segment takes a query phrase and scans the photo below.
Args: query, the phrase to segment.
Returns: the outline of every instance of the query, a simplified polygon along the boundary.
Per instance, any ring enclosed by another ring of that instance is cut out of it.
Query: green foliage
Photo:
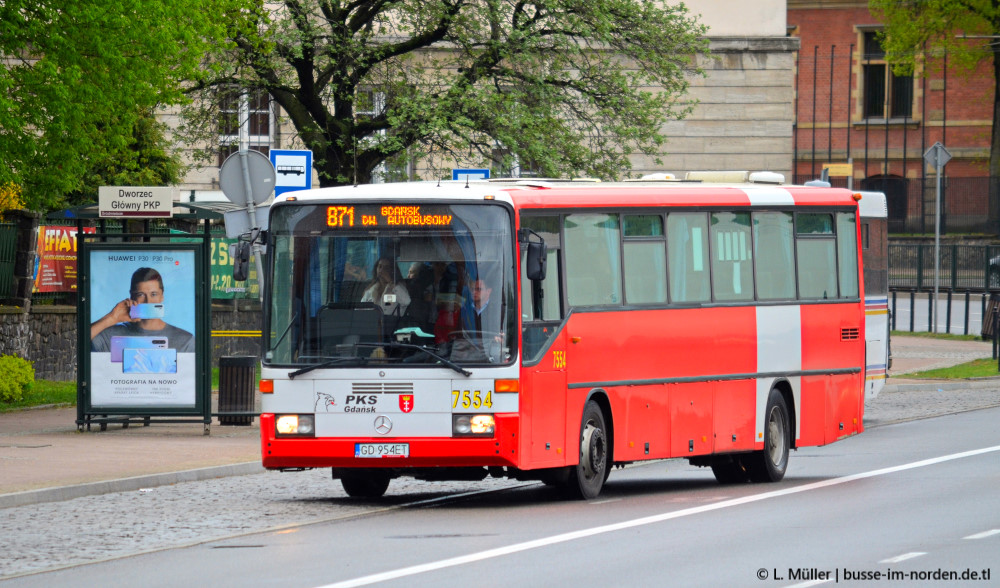
[[[994,377],[999,376],[997,360],[986,358],[972,361],[954,366],[925,371],[902,374],[897,377],[907,379],[960,379]]]
[[[447,169],[453,165],[490,166],[499,156],[508,167],[516,160],[547,176],[582,175],[611,179],[627,174],[631,153],[656,155],[664,140],[659,132],[666,121],[686,116],[694,105],[685,97],[691,75],[701,74],[694,59],[708,51],[705,29],[682,5],[629,0],[558,0],[550,2],[415,0],[376,3],[329,0],[285,1],[238,13],[229,21],[232,45],[216,53],[217,75],[198,89],[202,100],[187,113],[185,132],[192,143],[210,140],[218,131],[217,93],[231,87],[267,90],[287,114],[305,146],[312,150],[322,186],[369,181],[376,166],[399,157],[420,157]]]
[[[34,383],[34,370],[31,362],[17,356],[3,355],[0,359],[0,402],[9,403],[17,402],[22,400],[25,392]]]
[[[96,186],[88,185],[88,173],[120,158],[127,160],[137,141],[135,136],[152,109],[185,102],[182,86],[198,80],[208,71],[202,61],[209,45],[225,37],[220,17],[238,0],[81,0],[70,2],[52,0],[6,0],[0,3],[0,53],[6,57],[4,67],[0,67],[0,148],[5,164],[0,166],[0,185],[13,184],[23,187],[24,202],[31,210],[44,210],[64,205],[66,193],[87,191],[96,194]]]
[[[75,405],[77,397],[77,383],[73,381],[58,381],[36,380],[25,392],[23,399],[19,402],[7,403],[0,402],[0,413],[13,411],[33,407],[59,405]]]
[[[88,154],[89,166],[83,176],[83,189],[67,195],[65,204],[71,206],[96,202],[97,187],[104,185],[117,186],[164,186],[181,182],[183,167],[176,152],[172,152],[164,133],[165,125],[157,120],[152,111],[146,111],[135,123],[132,133],[132,143],[116,152]]]

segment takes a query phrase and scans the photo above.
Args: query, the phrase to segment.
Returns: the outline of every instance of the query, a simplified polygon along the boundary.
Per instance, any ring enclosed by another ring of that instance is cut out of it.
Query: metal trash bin
[[[255,373],[257,358],[252,356],[230,356],[220,358],[219,369],[219,377],[218,416],[220,425],[226,425],[247,426],[253,424],[253,417],[256,390]]]

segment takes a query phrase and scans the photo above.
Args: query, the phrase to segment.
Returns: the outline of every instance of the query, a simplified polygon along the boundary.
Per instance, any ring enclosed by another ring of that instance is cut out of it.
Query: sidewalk
[[[149,427],[133,423],[126,429],[119,424],[108,424],[106,432],[93,425],[92,432],[77,432],[75,407],[41,408],[0,414],[0,508],[25,504],[62,500],[89,495],[263,471],[260,460],[259,426],[256,418],[251,426],[222,426],[214,419],[210,435],[205,436],[202,422],[182,423],[157,423],[154,419]]]
[[[109,424],[106,431],[77,432],[75,407],[36,409],[0,414],[0,508],[63,500],[83,496],[263,471],[260,461],[259,425],[257,419],[251,426],[222,426],[213,421],[210,436],[204,436],[202,423],[158,423],[154,420],[150,426]],[[883,424],[1000,404],[1000,380],[962,381],[905,379],[907,373],[962,363],[992,354],[991,343],[975,341],[945,341],[914,337],[895,337],[892,342],[894,361],[886,387],[866,413],[865,423]],[[947,390],[983,389],[972,402],[958,402]]]

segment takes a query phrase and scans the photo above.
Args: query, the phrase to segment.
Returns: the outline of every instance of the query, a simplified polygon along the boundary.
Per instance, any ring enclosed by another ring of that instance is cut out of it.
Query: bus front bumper
[[[470,467],[493,466],[517,467],[519,418],[517,414],[495,414],[495,429],[492,437],[409,437],[403,438],[367,437],[336,438],[326,437],[288,437],[276,435],[275,414],[265,413],[260,415],[262,458],[263,466],[268,469],[289,469],[331,467],[382,468]],[[408,456],[375,458],[357,457],[358,444],[406,444]]]

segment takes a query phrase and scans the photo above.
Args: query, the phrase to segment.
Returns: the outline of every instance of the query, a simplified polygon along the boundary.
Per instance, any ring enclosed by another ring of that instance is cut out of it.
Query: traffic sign
[[[220,169],[220,187],[227,198],[236,205],[248,205],[251,199],[255,204],[261,204],[268,199],[274,190],[275,182],[275,170],[268,158],[259,152],[251,150],[234,153],[227,158]]]
[[[272,149],[269,153],[271,162],[276,172],[275,191],[275,196],[287,192],[311,188],[312,174],[312,150],[278,150]]]
[[[924,153],[924,159],[927,163],[929,165],[936,168],[941,168],[945,166],[952,157],[950,153],[941,142],[937,142]]]
[[[457,168],[452,170],[452,180],[475,180],[490,179],[490,170],[485,168],[481,169],[471,168],[473,169],[467,169]]]

